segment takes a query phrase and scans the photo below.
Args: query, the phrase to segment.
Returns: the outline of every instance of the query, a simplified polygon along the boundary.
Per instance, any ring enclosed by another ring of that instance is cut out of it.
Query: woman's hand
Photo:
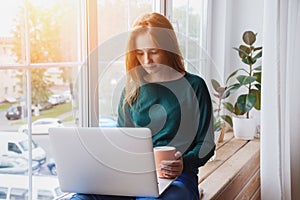
[[[175,178],[181,174],[183,170],[183,161],[181,152],[177,151],[175,154],[175,160],[163,160],[161,163],[160,168],[162,173],[165,178]]]

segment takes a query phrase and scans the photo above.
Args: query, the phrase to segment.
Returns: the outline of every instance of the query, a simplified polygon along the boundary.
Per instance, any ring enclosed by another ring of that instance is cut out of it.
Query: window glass
[[[49,190],[37,190],[37,198],[40,200],[52,200],[54,197],[51,191]]]
[[[2,187],[0,187],[0,199],[6,199],[8,191],[8,188]]]
[[[107,127],[116,125],[115,118],[116,120],[116,105],[122,88],[117,88],[120,84],[120,81],[124,81],[125,71],[124,55],[127,37],[127,33],[131,28],[135,19],[142,14],[149,12],[153,12],[155,8],[155,2],[151,0],[132,0],[128,1],[122,0],[98,0],[98,36],[99,42],[98,49],[99,57],[98,55],[99,63],[99,116],[99,126],[103,126]]]
[[[17,58],[13,51],[14,42],[21,43],[21,40],[19,36],[17,38],[13,37],[13,33],[12,30],[17,27],[14,20],[18,17],[20,18],[24,16],[20,11],[20,6],[22,6],[22,0],[12,0],[0,6],[0,17],[1,21],[0,28],[0,65],[7,64],[13,64],[17,62]],[[19,30],[24,32],[23,26],[19,26],[18,28]],[[1,73],[4,74],[9,75],[12,71],[8,71],[5,73]],[[25,61],[20,59],[19,62],[23,62]],[[1,80],[3,80],[2,77]]]
[[[8,143],[8,151],[19,153],[22,153],[18,146],[14,143]]]
[[[34,172],[37,166],[41,168],[32,177],[36,176],[46,178],[50,176],[57,178],[50,166],[55,165],[51,151],[48,133],[49,127],[68,126],[77,126],[79,115],[79,107],[78,90],[80,70],[84,64],[85,46],[85,0],[12,0],[0,6],[0,134],[0,146],[5,145],[5,152],[0,152],[0,160],[4,159],[4,153],[10,160],[14,156],[13,160],[29,159],[29,144],[32,144],[32,168]],[[14,162],[15,164],[8,174],[1,174],[0,187],[8,183],[12,186],[19,187],[19,183],[29,183],[23,179],[19,180],[15,174],[18,173],[20,177],[28,179],[29,164],[21,166],[21,162]],[[27,191],[20,189],[15,189],[10,199],[28,199]],[[32,143],[29,140],[28,122],[32,122]],[[33,187],[38,183],[33,182]],[[31,116],[27,116],[31,111]],[[22,173],[18,169],[22,168]]]
[[[194,73],[199,74],[204,77],[206,76],[208,71],[206,66],[207,56],[207,44],[206,40],[207,36],[206,34],[207,28],[207,0],[189,0],[185,1],[177,0],[173,0],[172,16],[171,20],[174,26],[176,31],[177,29],[180,46],[183,56],[185,60],[185,64],[188,70]]]
[[[28,140],[24,140],[24,141],[19,142],[20,145],[24,151],[28,151],[29,149],[29,147]],[[32,149],[34,149],[38,147],[38,146],[33,140],[31,147],[32,145]]]
[[[12,188],[10,192],[10,198],[8,199],[15,200],[27,200],[28,198],[28,189],[18,188]]]
[[[113,12],[111,16],[104,12],[98,12],[99,23],[98,30],[100,43],[98,47],[99,59],[99,97],[99,126],[114,126],[117,113],[117,107],[119,98],[125,82],[125,70],[124,55],[127,38],[127,32],[131,27],[133,22],[138,16],[147,12],[155,11],[155,5],[150,1],[145,1],[140,4],[134,1],[120,1],[117,5],[115,1],[98,1],[100,5],[99,10],[110,10],[112,5],[114,5],[114,10],[120,9],[120,12]],[[178,37],[180,47],[185,61],[185,65],[188,71],[199,74],[205,78],[207,74],[206,64],[207,60],[206,43],[206,15],[207,5],[206,0],[201,1],[195,0],[182,1],[180,0],[175,0],[170,4],[165,4],[173,7],[165,9],[172,11],[166,15],[170,18]],[[108,27],[109,19],[115,22]],[[122,8],[118,8],[118,5],[123,6]]]

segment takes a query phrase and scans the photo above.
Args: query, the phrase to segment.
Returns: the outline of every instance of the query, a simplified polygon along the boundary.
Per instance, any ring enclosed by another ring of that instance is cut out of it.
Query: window
[[[2,22],[0,26],[0,80],[2,88],[0,92],[0,114],[6,117],[1,121],[0,135],[4,135],[12,141],[16,138],[22,138],[22,142],[6,143],[6,150],[17,153],[19,157],[30,158],[39,161],[41,168],[39,175],[43,178],[52,175],[46,166],[51,157],[47,131],[50,126],[76,126],[81,124],[81,111],[82,100],[77,98],[82,89],[81,84],[81,70],[86,67],[86,39],[85,26],[86,0],[48,0],[44,1],[30,0],[13,0],[0,7],[0,18]],[[20,189],[14,188],[9,199],[37,199],[32,196],[32,188]],[[10,182],[10,187],[17,186],[19,182],[16,177],[11,177],[7,174],[3,174],[0,185]],[[51,95],[58,95],[59,102],[54,105],[47,101]],[[43,124],[29,130],[28,124],[44,119]],[[56,119],[55,123],[50,123],[49,119]],[[17,176],[28,177],[25,173]],[[31,175],[29,181],[36,175]],[[29,135],[33,141],[29,141]],[[54,187],[58,187],[58,182]],[[4,150],[0,148],[1,153]]]
[[[12,188],[10,192],[10,198],[8,199],[21,200],[27,200],[28,198],[28,189],[18,188]]]
[[[199,0],[190,0],[186,1],[174,0],[173,1],[172,13],[170,15],[175,28],[177,29],[181,49],[183,56],[185,59],[185,63],[187,70],[200,75],[206,78],[208,70],[206,69],[207,57],[207,27],[207,1],[205,0],[197,1]]]
[[[178,37],[182,53],[185,59],[185,64],[188,71],[202,75],[207,72],[205,68],[206,64],[206,39],[204,30],[206,27],[206,14],[207,4],[205,0],[199,1],[195,0],[183,1],[177,0],[171,1],[167,1],[165,7],[153,3],[153,1],[120,1],[120,4],[116,4],[115,1],[103,0],[98,0],[98,39],[99,37],[98,54],[99,64],[98,66],[99,76],[97,80],[99,97],[99,126],[114,126],[117,115],[117,106],[119,102],[119,98],[125,82],[125,66],[124,57],[128,31],[130,30],[135,19],[140,15],[146,12],[157,12],[166,13],[166,15],[172,22]],[[116,22],[108,26],[109,21]],[[114,12],[110,12],[113,8]],[[105,119],[110,118],[110,120]]]
[[[22,153],[18,146],[14,143],[8,143],[8,151],[14,152],[20,154]]]
[[[130,30],[135,19],[143,13],[155,11],[157,6],[153,0],[145,0],[141,1],[137,0],[125,1],[118,1],[118,2],[111,0],[98,0],[97,10],[98,18],[98,36],[99,40],[98,51],[99,67],[98,65],[99,76],[98,80],[99,88],[99,120],[98,122],[99,126],[104,126],[115,125],[114,121],[117,115],[116,110],[118,101],[117,100],[119,96],[121,88],[118,88],[120,81],[124,80],[125,73],[124,54],[125,50],[127,33]],[[114,24],[110,22],[114,20]]]
[[[164,13],[173,23],[176,30],[180,36],[180,44],[184,55],[187,68],[202,73],[205,60],[201,53],[201,48],[195,48],[195,44],[201,42],[205,45],[203,33],[205,26],[205,2],[195,8],[196,0],[190,0],[185,2],[177,0],[172,1],[134,0],[99,0],[95,1],[79,0],[48,0],[44,1],[30,0],[11,0],[0,7],[0,18],[2,22],[0,26],[0,80],[3,90],[0,90],[0,112],[7,117],[1,123],[0,133],[9,132],[13,138],[13,133],[18,133],[32,139],[32,147],[26,139],[21,145],[24,150],[19,147],[14,143],[9,144],[10,150],[28,158],[28,150],[32,150],[32,156],[42,164],[41,176],[53,176],[47,166],[52,158],[46,129],[52,126],[116,126],[116,111],[125,75],[124,56],[127,34],[136,18],[146,12],[157,12]],[[31,192],[15,188],[14,196],[23,199],[30,198]],[[8,110],[11,106],[18,109],[16,113]],[[49,122],[47,118],[55,118],[55,123]],[[39,195],[44,195],[48,192],[44,192]],[[194,26],[195,22],[200,26]],[[38,120],[42,120],[40,125]],[[31,132],[27,130],[31,127]]]
[[[37,190],[37,198],[40,200],[51,200],[55,197],[54,196],[50,190]]]
[[[2,187],[0,187],[0,199],[6,199],[8,191],[8,188]]]

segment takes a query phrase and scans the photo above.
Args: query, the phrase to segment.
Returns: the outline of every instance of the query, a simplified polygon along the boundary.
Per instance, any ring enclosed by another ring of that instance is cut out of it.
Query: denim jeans
[[[155,200],[153,199],[160,200],[199,200],[198,179],[197,175],[195,174],[182,173],[171,185],[167,190],[163,192],[164,193],[157,198],[145,197],[135,197],[115,196],[103,195],[83,194],[76,194],[70,199],[73,200]]]

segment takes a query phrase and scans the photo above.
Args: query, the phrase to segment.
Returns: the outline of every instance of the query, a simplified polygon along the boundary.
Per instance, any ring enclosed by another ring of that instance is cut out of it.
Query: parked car
[[[32,123],[32,134],[48,134],[48,129],[52,127],[63,127],[63,125],[59,118],[40,118]],[[27,133],[28,129],[28,125],[26,124],[19,127],[18,131],[21,132]]]
[[[23,114],[24,118],[25,117],[27,116],[27,110],[25,106],[22,110],[22,106],[18,104],[14,104],[10,106],[6,111],[5,115],[8,120],[16,120],[21,118]],[[34,112],[34,106],[32,106],[32,115]],[[22,112],[23,112],[25,113],[22,114]]]
[[[28,158],[29,154],[29,146],[28,135],[24,133],[12,132],[8,132],[0,131],[0,155],[13,155],[22,156],[26,158]],[[45,163],[46,159],[46,154],[45,150],[33,141],[32,142],[31,144],[32,148],[32,159],[37,161],[41,164]]]
[[[57,105],[60,104],[65,103],[65,99],[63,95],[55,94],[56,95],[51,95],[48,100],[49,103],[53,105]]]
[[[72,100],[72,96],[70,90],[65,90],[67,91],[64,91],[62,95],[63,95],[66,102],[70,102]]]
[[[0,199],[10,200],[15,199],[28,199],[29,187],[28,176],[24,175],[1,174],[0,175]],[[63,193],[60,189],[58,179],[57,177],[34,176],[32,176],[32,199],[37,200],[68,199],[70,198],[64,198],[68,193]]]
[[[19,119],[21,118],[22,114],[22,107],[20,105],[14,104],[15,105],[11,105],[7,110],[5,115],[8,120]]]
[[[28,159],[22,156],[10,155],[11,156],[6,155],[4,156],[0,156],[0,174],[27,174],[29,170],[29,163]],[[40,170],[40,165],[38,161],[34,161],[33,159],[32,164],[32,173],[37,175]]]

